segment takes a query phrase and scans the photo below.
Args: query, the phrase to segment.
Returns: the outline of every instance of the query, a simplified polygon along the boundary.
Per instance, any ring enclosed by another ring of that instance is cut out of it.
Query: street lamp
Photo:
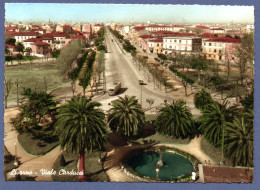
[[[17,166],[18,166],[17,157],[17,145],[18,144],[14,143],[15,149],[15,158],[14,165]]]
[[[147,84],[142,81],[144,80],[139,80],[139,84],[141,87],[141,98],[140,103],[141,101],[141,107],[142,105],[142,86]]]
[[[157,166],[156,171],[156,180],[159,181],[159,168]]]

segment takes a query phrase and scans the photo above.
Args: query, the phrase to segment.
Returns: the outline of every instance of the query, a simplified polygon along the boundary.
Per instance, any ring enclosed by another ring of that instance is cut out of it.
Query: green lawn
[[[174,138],[170,136],[167,136],[161,135],[157,133],[154,134],[149,136],[148,136],[144,138],[140,138],[134,141],[134,142],[142,144],[150,142],[157,142],[171,144],[187,144],[191,141],[190,140],[189,138],[183,139],[179,138],[179,139]]]
[[[218,147],[213,146],[213,144],[209,142],[203,137],[201,143],[201,147],[203,152],[207,155],[217,164],[219,164],[221,162],[221,158],[222,152],[221,148],[216,148]],[[227,158],[225,158],[224,156],[224,164],[227,166],[232,166],[231,160],[230,162]]]
[[[85,156],[85,172],[87,179],[87,181],[97,182],[98,181],[102,182],[110,180],[103,169],[103,167],[102,163],[98,162],[99,156],[99,152],[95,152],[93,153],[86,153]],[[72,171],[70,170],[78,171],[77,169],[78,155],[65,152],[64,151],[65,165],[66,166],[60,166],[61,155],[54,164],[53,168],[58,174],[61,169],[65,169],[67,171]],[[52,175],[53,181],[78,181],[78,176],[60,175]],[[101,152],[101,158],[105,157],[105,152]]]
[[[8,103],[15,102],[16,102],[17,90],[15,82],[18,78],[19,85],[18,89],[18,93],[21,99],[21,94],[23,91],[23,87],[22,89],[21,85],[26,88],[31,88],[34,90],[36,86],[36,91],[40,91],[45,89],[44,80],[44,76],[47,84],[47,91],[50,92],[55,89],[62,87],[68,86],[71,84],[68,82],[64,82],[62,81],[63,77],[59,73],[58,69],[57,64],[53,63],[43,63],[39,64],[33,64],[30,70],[30,65],[14,66],[6,66],[5,69],[5,77],[8,81],[10,78],[12,85],[10,94],[8,98]]]
[[[58,141],[52,142],[45,142],[41,140],[34,138],[32,134],[23,133],[18,135],[18,140],[20,144],[26,152],[32,155],[39,156],[39,155],[43,155],[47,153],[53,149],[58,145]]]

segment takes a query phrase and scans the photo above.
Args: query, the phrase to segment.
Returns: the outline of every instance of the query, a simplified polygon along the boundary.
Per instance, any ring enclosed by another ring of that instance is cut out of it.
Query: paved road
[[[159,90],[158,88],[154,89],[154,85],[152,82],[148,83],[147,79],[144,75],[143,71],[139,71],[139,68],[133,62],[131,55],[123,50],[115,37],[108,31],[106,33],[106,41],[108,52],[106,55],[106,75],[107,87],[111,83],[117,81],[121,82],[122,86],[122,90],[118,95],[124,97],[125,95],[134,96],[141,102],[141,87],[142,89],[142,105],[144,109],[149,108],[149,105],[146,100],[148,98],[154,99],[153,107],[162,104],[166,99],[168,102],[172,102],[172,100],[181,99],[179,98],[185,99],[187,98],[183,97],[184,93],[180,92],[174,92],[177,94],[171,93],[165,93],[164,90]],[[118,98],[115,96],[108,96],[107,94],[98,98],[93,98],[97,101],[100,101],[103,105],[104,111],[109,109],[108,103]],[[189,107],[192,108],[194,107],[191,97],[186,100]],[[139,86],[139,80],[143,80],[147,85]],[[198,114],[197,110],[193,109],[194,113]]]

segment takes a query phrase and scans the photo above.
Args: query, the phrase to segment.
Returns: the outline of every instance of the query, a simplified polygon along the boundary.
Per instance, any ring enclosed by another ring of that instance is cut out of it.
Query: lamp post
[[[139,80],[139,84],[141,87],[141,96],[140,101],[142,107],[142,86],[147,84],[142,81],[144,80]]]
[[[17,166],[18,166],[17,157],[17,145],[18,144],[14,143],[15,149],[15,158],[14,165]]]
[[[156,171],[156,180],[159,181],[159,168],[157,166]]]

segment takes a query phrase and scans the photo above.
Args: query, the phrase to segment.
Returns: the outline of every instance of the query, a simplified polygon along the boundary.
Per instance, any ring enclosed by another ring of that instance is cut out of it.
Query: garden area
[[[5,67],[5,77],[6,81],[10,81],[11,85],[10,92],[8,98],[8,103],[13,103],[17,102],[17,95],[18,93],[19,102],[24,89],[25,88],[30,88],[33,90],[38,92],[42,90],[46,90],[47,92],[51,92],[56,89],[69,86],[70,84],[69,82],[65,82],[63,81],[63,77],[59,72],[58,65],[54,63],[49,63],[45,62],[47,63],[35,64],[34,63],[33,67],[30,67],[30,65],[23,65],[19,66]]]
[[[95,182],[99,181],[101,182],[105,182],[109,181],[109,179],[105,172],[103,168],[103,164],[102,160],[103,160],[106,154],[106,152],[96,151],[97,152],[87,153],[85,155],[85,170],[86,180],[89,181]],[[78,171],[77,165],[78,161],[78,155],[72,154],[65,151],[62,155],[59,156],[59,157],[54,164],[53,169],[56,171],[61,171],[62,173],[62,170],[70,171],[75,170],[73,171]],[[79,180],[78,176],[72,175],[54,175],[53,177],[52,175],[53,181],[71,181],[75,182]]]

